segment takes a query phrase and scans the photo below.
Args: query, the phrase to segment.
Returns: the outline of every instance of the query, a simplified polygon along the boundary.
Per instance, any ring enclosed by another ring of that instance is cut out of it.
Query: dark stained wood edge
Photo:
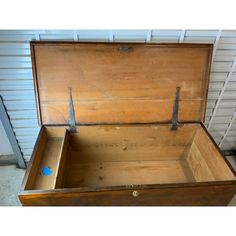
[[[130,125],[128,126],[137,125],[152,125],[150,124],[157,125],[167,125],[171,126],[171,125],[170,121],[164,121],[160,122],[131,122],[133,123],[125,122],[108,122],[90,123],[76,123],[77,126],[91,126],[108,125]],[[57,126],[61,127],[68,126],[68,124],[44,124],[44,126],[51,127],[57,127]],[[185,124],[194,124],[202,122],[200,121],[188,121],[186,122],[179,122],[180,127]]]
[[[45,133],[46,129],[43,125],[40,129],[36,142],[34,146],[34,148],[32,153],[31,158],[28,164],[23,180],[21,187],[20,192],[24,190],[26,186],[27,181],[32,168],[33,162],[34,164],[34,160],[36,157],[36,152],[40,141],[43,133],[44,131]]]
[[[149,46],[147,45],[156,46],[164,46],[177,47],[175,46],[182,47],[195,47],[204,48],[214,45],[210,43],[155,43],[137,42],[101,42],[75,41],[56,41],[52,40],[52,41],[45,40],[35,41],[37,40],[33,40],[29,43],[33,45],[45,44],[49,45],[68,44],[91,44],[115,45],[121,45],[119,44],[128,45],[144,45]]]
[[[202,88],[202,91],[206,93],[204,95],[203,93],[202,109],[203,111],[202,116],[202,120],[200,121],[204,122],[205,121],[206,111],[208,95],[209,86],[210,78],[211,68],[212,60],[213,44],[210,44],[209,50],[208,61],[207,69],[206,69],[204,77],[206,78],[205,84],[202,86],[205,86],[205,88]]]
[[[206,77],[205,88],[202,88],[203,92],[204,92],[203,96],[202,107],[201,109],[203,110],[201,120],[199,121],[203,122],[205,120],[207,100],[209,83],[210,77],[211,63],[213,44],[206,44],[188,43],[184,44],[176,43],[151,43],[139,42],[141,43],[135,42],[97,42],[75,41],[48,41],[44,40],[46,41],[31,41],[30,43],[32,63],[33,73],[34,86],[35,90],[36,102],[37,110],[38,122],[40,126],[43,125],[42,121],[40,101],[38,87],[38,83],[36,63],[35,52],[34,46],[41,45],[54,45],[56,46],[62,44],[83,44],[94,45],[98,44],[103,45],[143,45],[148,47],[149,46],[166,47],[166,46],[170,47],[189,48],[209,48],[209,52],[207,69],[206,70],[204,74],[204,77]],[[186,121],[191,123],[196,122],[196,120],[194,121]],[[105,124],[112,124],[114,123],[103,123]],[[131,124],[127,122],[123,124]],[[142,124],[142,122],[138,123],[136,124]],[[167,122],[162,122],[165,123]],[[81,123],[76,123],[79,124]],[[90,123],[93,124],[95,123]],[[122,124],[124,123],[119,123]],[[43,124],[46,125],[48,124]]]
[[[133,198],[133,193],[134,189],[130,190],[116,191],[117,190],[110,191],[88,192],[69,192],[63,193],[59,192],[54,194],[48,193],[41,194],[21,195],[20,200],[24,206],[226,206],[231,201],[235,194],[236,190],[236,184],[226,185],[209,186],[209,185],[198,187],[193,186],[185,187],[169,188],[139,189],[135,190],[140,193],[140,197],[136,198]]]
[[[47,190],[27,190],[23,191],[23,189],[19,194],[20,196],[29,195],[35,195],[50,194],[71,193],[83,193],[96,192],[105,191],[103,192],[110,191],[114,191],[135,190],[153,189],[174,188],[185,188],[194,187],[198,188],[206,186],[218,186],[216,187],[223,186],[232,186],[232,185],[236,187],[236,181],[232,180],[228,181],[222,181],[202,182],[184,183],[164,184],[158,184],[142,185],[122,186],[99,187],[97,188],[86,187],[78,188],[66,188]]]
[[[219,153],[222,157],[226,163],[228,167],[229,167],[231,171],[234,175],[236,178],[236,172],[235,170],[227,159],[223,154],[219,147],[216,143],[212,137],[209,133],[207,129],[206,128],[203,123],[200,123],[201,126],[205,132],[205,133],[209,138],[218,151]]]
[[[36,61],[35,55],[34,44],[30,42],[31,59],[32,63],[33,80],[34,84],[34,88],[36,103],[37,116],[38,120],[38,125],[40,126],[42,125],[41,110],[39,94],[38,87],[39,87],[38,84],[37,74]]]

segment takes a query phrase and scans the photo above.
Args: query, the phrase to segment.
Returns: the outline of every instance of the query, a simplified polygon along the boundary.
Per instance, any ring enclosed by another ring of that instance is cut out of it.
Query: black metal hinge
[[[68,120],[69,126],[69,130],[70,132],[75,133],[77,132],[76,126],[75,115],[73,102],[72,95],[72,91],[70,87],[69,89],[69,122]]]
[[[174,103],[173,110],[171,125],[171,130],[177,130],[179,125],[178,118],[179,101],[180,91],[180,87],[176,87],[176,95]]]

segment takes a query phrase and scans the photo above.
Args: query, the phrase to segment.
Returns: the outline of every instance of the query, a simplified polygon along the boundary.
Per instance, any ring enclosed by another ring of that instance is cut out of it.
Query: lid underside
[[[41,124],[50,125],[59,125],[68,124],[69,116],[69,91],[71,87],[76,124],[119,123],[171,122],[176,90],[176,86],[180,88],[179,114],[178,118],[180,122],[198,122],[204,120],[212,50],[212,45],[208,44],[155,44],[87,43],[43,42],[35,42],[31,44],[33,64],[36,95],[38,110],[38,116]]]

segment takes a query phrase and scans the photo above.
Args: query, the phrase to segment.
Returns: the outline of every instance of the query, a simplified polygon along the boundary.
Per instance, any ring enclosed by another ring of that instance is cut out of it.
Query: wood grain
[[[19,194],[21,201],[25,205],[227,205],[236,191],[236,184],[235,177],[203,128],[200,124],[184,124],[175,132],[169,130],[169,124],[131,124],[129,125],[105,125],[77,126],[77,133],[69,133],[65,127],[46,126],[41,134],[40,139],[34,152],[34,161],[27,173],[24,182],[29,183]],[[41,167],[50,164],[55,174],[48,180],[39,175]],[[140,193],[134,198],[132,194],[135,189]]]
[[[186,146],[190,146],[190,143],[193,138],[196,131],[200,126],[195,124],[188,124],[180,126],[178,132],[171,132],[168,124],[160,125],[114,125],[78,126],[78,133],[71,133],[69,138],[70,148],[67,159],[64,180],[64,188],[87,187],[97,187],[122,185],[143,184],[170,183],[194,181],[194,178],[188,179],[189,175],[185,174],[189,172],[187,165],[183,165],[179,160],[182,159]]]
[[[56,176],[57,176],[58,167],[60,158],[60,156],[59,156],[62,143],[62,138],[49,138],[46,145],[43,153],[42,158],[37,170],[37,174],[35,178],[34,184],[32,188],[33,189],[41,189],[39,190],[48,189],[54,189]],[[42,172],[42,168],[44,168],[45,167],[49,167],[52,172],[53,173],[49,176],[43,175]]]
[[[28,189],[32,189],[34,184],[35,179],[37,174],[38,167],[41,161],[42,156],[47,142],[47,129],[44,127],[41,128],[38,139],[34,148],[34,150],[32,154],[31,160],[27,168],[23,183],[23,188],[27,190]]]
[[[204,117],[210,67],[212,45],[176,44],[120,44],[74,43],[32,43],[32,48],[35,83],[37,90],[37,97],[41,120],[41,124],[67,124],[69,116],[68,95],[68,88],[71,87],[75,108],[76,123],[125,123],[166,122],[171,120],[175,91],[177,86],[181,86],[180,99],[180,121],[202,121]],[[130,52],[121,51],[119,47],[133,47]]]
[[[160,122],[170,123],[172,116],[174,99],[166,100],[149,99],[123,100],[117,100],[111,101],[107,100],[103,101],[81,102],[76,100],[74,103],[75,118],[77,124],[83,124],[116,123],[120,124],[125,123],[137,123]],[[69,116],[69,102],[59,102],[61,101],[51,102],[41,102],[42,119],[44,119],[44,124],[68,124]],[[179,114],[178,118],[180,122],[201,120],[201,113],[200,100],[183,100],[179,102]]]
[[[186,160],[189,165],[190,168],[196,181],[202,182],[207,181],[215,181],[215,179],[211,172],[211,171],[207,165],[205,160],[200,151],[196,145],[194,141],[191,146],[189,154]]]
[[[63,144],[63,138],[67,132],[65,128],[61,127],[55,128],[56,127],[45,128],[41,136],[41,139],[39,143],[36,148],[35,156],[34,161],[32,165],[28,180],[26,185],[26,189],[54,189],[55,185],[56,178],[61,160]],[[44,176],[42,173],[42,167],[49,167],[53,173],[49,176]]]
[[[138,188],[118,190],[102,191],[79,192],[80,190],[71,189],[55,191],[47,191],[38,193],[34,192],[21,192],[19,196],[23,205],[28,206],[44,205],[48,206],[226,206],[234,196],[236,192],[236,183],[220,184],[221,183],[202,184],[196,183],[191,185],[177,184],[169,186],[167,185],[151,188],[144,188],[140,189]],[[133,191],[135,190],[139,192],[138,197],[133,197]]]
[[[179,161],[174,160],[170,161],[164,160],[166,161],[129,161],[105,162],[101,163],[97,162],[89,163],[79,163],[73,159],[67,166],[65,179],[64,188],[94,187],[115,186],[120,186],[148,184],[180,183],[184,183],[189,181],[186,177]]]
[[[122,125],[116,124],[118,125],[100,125],[82,126],[78,126],[77,133],[73,134],[70,134],[70,142],[71,146],[75,149],[80,149],[94,147],[103,148],[103,149],[111,147],[123,147],[129,144],[130,148],[135,147],[139,147],[152,146],[153,148],[157,147],[166,146],[185,146],[191,143],[196,131],[201,126],[198,124],[181,124],[177,132],[170,131],[170,124],[138,124]]]
[[[41,124],[50,124],[41,131],[33,153],[32,159],[27,170],[19,196],[23,205],[122,205],[174,205],[227,205],[236,192],[236,178],[202,124],[196,122],[203,121],[205,112],[210,69],[212,45],[176,44],[116,44],[39,42],[31,44],[34,77],[38,114]],[[181,86],[179,108],[179,120],[182,121],[177,131],[170,131],[170,125],[176,88]],[[69,87],[72,87],[76,124],[91,124],[77,126],[77,134],[66,131],[69,117]],[[42,166],[49,166],[54,171],[50,177],[41,176]],[[133,190],[139,193],[134,197]],[[130,50],[123,50],[126,46]]]
[[[69,132],[67,129],[63,138],[62,145],[59,156],[58,166],[56,175],[55,179],[55,183],[53,187],[54,188],[61,188],[63,185],[64,179],[64,175],[67,158],[69,149]]]
[[[215,180],[236,180],[236,178],[234,174],[226,163],[223,157],[211,140],[208,136],[205,130],[201,128],[197,130],[196,134],[193,141],[194,142],[202,157],[203,157]]]

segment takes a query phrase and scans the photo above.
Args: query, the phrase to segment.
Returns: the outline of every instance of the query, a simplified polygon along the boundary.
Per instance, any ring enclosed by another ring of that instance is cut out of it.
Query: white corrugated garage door
[[[32,77],[29,43],[32,40],[50,40],[93,41],[123,41],[146,42],[201,43],[214,43],[215,47],[214,54],[208,99],[206,119],[206,125],[210,124],[210,132],[219,146],[224,150],[231,150],[236,148],[236,123],[235,119],[236,95],[236,31],[218,30],[117,30],[50,30],[2,30],[0,33],[0,93],[3,98],[15,132],[18,142],[26,160],[29,160],[39,129],[37,123],[37,118]]]

